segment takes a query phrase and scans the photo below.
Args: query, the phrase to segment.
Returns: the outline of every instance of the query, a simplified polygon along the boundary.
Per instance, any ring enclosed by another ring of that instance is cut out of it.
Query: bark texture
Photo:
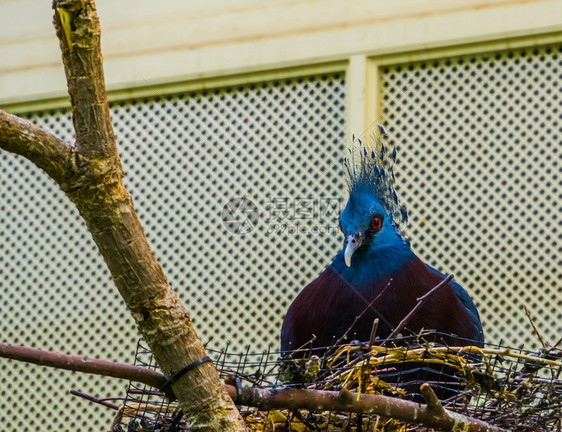
[[[117,151],[105,88],[100,42],[100,26],[93,0],[55,0],[53,4],[55,29],[60,43],[71,102],[76,140],[74,145],[67,144],[46,132],[14,116],[0,112],[0,147],[26,157],[48,173],[59,185],[79,210],[113,277],[114,282],[165,375],[170,377],[190,363],[206,355],[194,329],[188,313],[168,283],[159,264],[153,255],[136,214],[131,197],[122,183],[123,173]],[[208,361],[186,374],[172,386],[193,431],[241,431],[247,429],[237,409],[223,387],[214,366]]]

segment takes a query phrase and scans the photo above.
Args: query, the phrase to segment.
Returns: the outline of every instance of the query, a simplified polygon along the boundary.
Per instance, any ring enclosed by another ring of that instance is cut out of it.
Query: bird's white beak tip
[[[362,242],[362,237],[355,235],[348,235],[346,242],[347,243],[344,252],[344,260],[347,266],[351,268],[351,260],[352,256],[357,249],[361,246]]]

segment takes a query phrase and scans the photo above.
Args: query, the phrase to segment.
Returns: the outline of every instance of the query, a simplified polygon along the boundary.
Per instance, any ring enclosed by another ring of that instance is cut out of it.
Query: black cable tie
[[[175,374],[159,388],[160,391],[165,392],[179,379],[185,374],[190,371],[194,369],[198,366],[206,362],[212,362],[212,358],[206,356],[196,360],[190,364],[183,368]]]
[[[177,414],[174,418],[167,431],[168,432],[177,432],[182,418],[183,418],[183,411],[181,410],[179,410]]]
[[[242,382],[240,378],[241,377],[236,377],[235,380],[236,398],[235,403],[238,408],[239,409],[240,409],[239,405],[241,397],[242,389]]]

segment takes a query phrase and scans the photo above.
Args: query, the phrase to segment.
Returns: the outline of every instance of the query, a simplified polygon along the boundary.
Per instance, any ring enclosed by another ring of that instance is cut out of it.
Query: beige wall
[[[255,72],[278,70],[274,75],[286,75],[292,67],[319,65],[329,68],[331,63],[346,61],[353,55],[379,56],[392,53],[423,52],[438,47],[455,46],[541,35],[560,39],[562,28],[562,0],[474,0],[460,1],[438,0],[353,1],[335,0],[274,0],[152,1],[98,0],[97,5],[102,24],[102,40],[108,89],[120,91],[121,97],[131,97],[122,90],[140,88],[146,90],[148,84],[190,82],[192,87],[243,81],[274,77],[270,73],[260,77]],[[0,8],[0,106],[13,111],[28,110],[31,106],[25,102],[50,100],[49,105],[65,103],[51,99],[65,98],[65,85],[58,46],[52,25],[51,1],[43,0],[1,0]],[[356,89],[363,89],[360,82]]]

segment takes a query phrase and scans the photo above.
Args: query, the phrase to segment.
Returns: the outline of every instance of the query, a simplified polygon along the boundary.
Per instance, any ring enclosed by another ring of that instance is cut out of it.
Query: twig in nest
[[[417,303],[414,307],[404,318],[386,339],[382,342],[380,346],[384,346],[390,340],[396,337],[396,335],[400,332],[419,310],[437,291],[447,284],[453,279],[454,275],[450,275],[421,297],[417,299]],[[359,356],[347,365],[348,368],[353,366],[370,354],[369,353],[365,356]],[[377,300],[384,291],[384,289],[375,299],[372,303]],[[358,319],[365,311],[356,319],[352,325],[353,326]],[[391,281],[390,280],[385,289],[389,286]],[[335,345],[343,338],[342,337]],[[371,306],[369,305],[367,309]]]
[[[90,395],[74,390],[70,390],[69,394],[83,398],[87,400],[104,406],[115,410],[119,410],[121,408],[118,406],[110,403],[103,399],[98,398],[94,396]]]
[[[426,302],[440,289],[447,284],[453,279],[454,275],[449,275],[442,281],[423,296],[418,298],[417,303],[414,307],[404,318],[386,339],[380,344],[383,346],[390,340],[396,337],[400,332]]]
[[[552,350],[553,350],[557,348],[562,342],[562,337],[549,349]]]
[[[379,320],[377,317],[373,322],[369,342],[369,352],[374,344],[374,342],[376,337],[377,329],[378,331]]]
[[[317,336],[313,334],[312,333],[312,338],[304,344],[298,348],[292,351],[289,357],[292,358],[294,354],[303,350],[305,350],[305,347],[312,344],[317,338]],[[306,349],[307,351],[309,350],[307,349]]]
[[[531,316],[531,314],[528,308],[524,305],[523,307],[531,325],[535,333],[539,339],[543,348],[546,350],[547,348],[545,342],[537,328]]]
[[[353,322],[340,338],[326,351],[326,357],[335,350],[348,335],[355,326],[360,319],[367,313],[386,291],[390,286],[393,280],[392,277],[388,282],[384,289],[370,302],[358,316],[356,316]],[[377,322],[378,324],[378,317]]]

